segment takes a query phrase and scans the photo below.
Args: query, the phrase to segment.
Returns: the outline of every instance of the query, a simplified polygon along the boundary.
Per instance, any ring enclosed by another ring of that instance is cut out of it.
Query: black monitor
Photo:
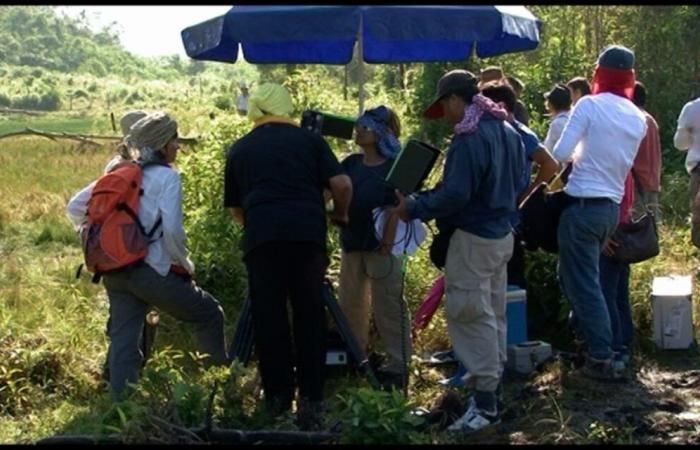
[[[335,115],[313,110],[305,110],[302,116],[301,127],[309,130],[323,136],[330,136],[348,140],[352,139],[356,120],[353,118]]]
[[[410,194],[419,190],[430,173],[441,151],[426,143],[416,140],[409,140],[397,157],[385,181],[394,189],[398,189],[405,194]]]

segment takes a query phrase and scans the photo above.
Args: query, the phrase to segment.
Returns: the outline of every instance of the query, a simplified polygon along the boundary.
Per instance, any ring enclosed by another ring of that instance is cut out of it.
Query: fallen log
[[[198,429],[187,429],[186,435],[193,437],[197,436],[204,443],[230,444],[237,443],[274,443],[297,444],[319,444],[340,438],[339,433],[266,430],[256,430],[248,431],[233,429],[212,429],[200,428]],[[36,442],[37,445],[83,445],[106,444],[121,444],[125,442],[116,435],[98,436],[80,435],[59,435],[42,439]],[[183,430],[172,430],[181,432]]]
[[[339,433],[269,430],[257,430],[247,431],[232,429],[216,429],[210,430],[203,429],[197,430],[193,430],[196,434],[205,440],[214,443],[222,444],[237,443],[275,443],[298,444],[317,444],[330,441],[340,437]]]
[[[3,107],[4,108],[0,108],[0,113],[11,114],[21,114],[35,116],[39,116],[47,114],[44,111],[30,110],[19,109]]]
[[[23,136],[31,135],[43,137],[56,141],[58,139],[64,139],[75,140],[81,143],[96,146],[100,146],[104,145],[96,142],[98,140],[106,140],[116,142],[122,141],[122,136],[98,135],[61,132],[52,132],[33,129],[28,127],[23,130],[7,133],[0,135],[0,140],[3,139],[18,136]],[[193,145],[197,143],[200,138],[194,137],[179,137],[179,144],[189,145]]]
[[[114,435],[104,436],[74,435],[59,435],[42,439],[36,442],[36,445],[84,445],[107,444],[123,444],[123,441]]]

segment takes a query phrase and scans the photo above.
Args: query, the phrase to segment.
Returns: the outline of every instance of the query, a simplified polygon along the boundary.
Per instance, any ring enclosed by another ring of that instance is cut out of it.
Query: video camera
[[[330,136],[348,140],[352,139],[355,124],[356,120],[353,118],[335,115],[314,110],[305,110],[302,116],[301,127],[323,136]]]

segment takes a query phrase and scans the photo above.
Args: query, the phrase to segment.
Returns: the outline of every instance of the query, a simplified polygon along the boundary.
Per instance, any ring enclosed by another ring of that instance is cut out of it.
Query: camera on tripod
[[[354,128],[356,121],[354,118],[327,113],[314,110],[307,110],[302,113],[301,127],[308,130],[323,136],[330,136],[348,140],[352,139]]]

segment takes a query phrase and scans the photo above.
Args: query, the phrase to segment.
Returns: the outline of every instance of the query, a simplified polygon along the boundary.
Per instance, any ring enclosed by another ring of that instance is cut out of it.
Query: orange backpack
[[[116,165],[111,171],[97,180],[88,203],[86,224],[81,231],[81,236],[86,268],[95,274],[94,281],[98,281],[102,273],[119,269],[144,259],[147,255],[148,247],[155,232],[162,222],[160,217],[148,234],[141,224],[138,215],[140,198],[143,193],[142,187],[143,165],[132,161],[126,161]]]

